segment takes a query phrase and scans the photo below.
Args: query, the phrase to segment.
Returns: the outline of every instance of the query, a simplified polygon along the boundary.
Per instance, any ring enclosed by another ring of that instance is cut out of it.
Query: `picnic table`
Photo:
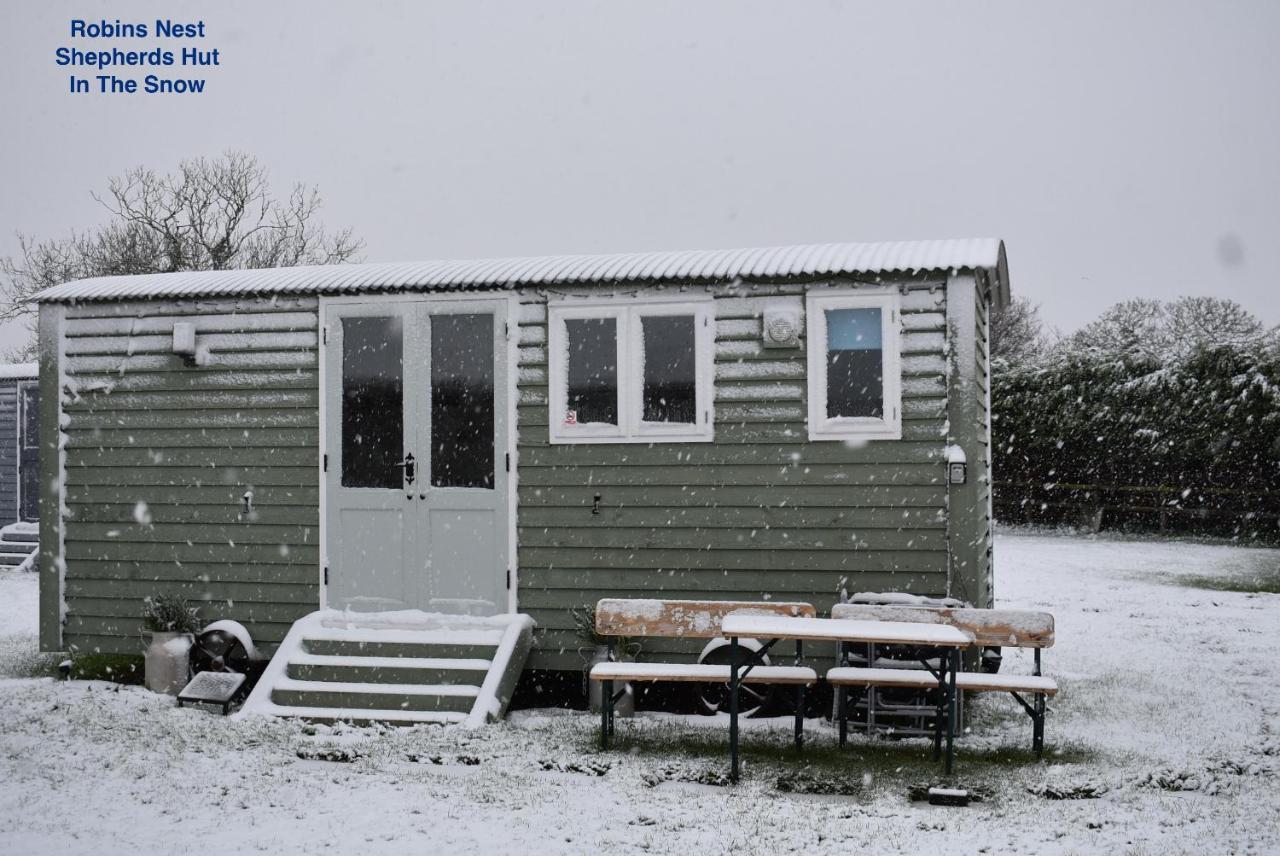
[[[776,643],[783,639],[795,641],[797,663],[802,659],[802,646],[805,641],[852,643],[901,644],[944,649],[947,655],[939,658],[937,671],[925,660],[924,665],[937,678],[939,689],[939,722],[945,721],[945,771],[951,773],[954,756],[954,734],[956,714],[956,676],[960,667],[960,651],[974,644],[975,636],[952,625],[909,622],[784,616],[738,613],[724,616],[720,633],[730,641],[730,735],[731,779],[737,781],[739,773],[738,697],[740,685],[756,664],[741,662],[739,640],[745,637],[768,641],[754,655],[755,662]],[[935,759],[941,749],[942,730],[935,730]],[[797,726],[797,746],[801,743],[798,721]]]

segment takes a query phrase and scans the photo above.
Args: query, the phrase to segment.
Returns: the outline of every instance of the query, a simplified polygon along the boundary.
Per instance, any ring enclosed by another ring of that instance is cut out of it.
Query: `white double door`
[[[510,428],[505,300],[420,298],[400,300],[365,298],[359,301],[329,301],[324,307],[326,536],[327,605],[364,611],[407,609],[469,614],[494,614],[507,611],[507,577],[510,529],[508,435]]]

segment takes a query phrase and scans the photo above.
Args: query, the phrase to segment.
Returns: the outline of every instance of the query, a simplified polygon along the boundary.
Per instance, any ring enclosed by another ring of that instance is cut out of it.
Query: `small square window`
[[[713,309],[709,299],[696,302],[669,303],[664,301],[562,301],[548,306],[550,436],[553,443],[592,442],[700,441],[712,439]]]
[[[898,301],[896,292],[810,294],[806,304],[810,327],[808,343],[809,439],[896,439],[901,436]]]

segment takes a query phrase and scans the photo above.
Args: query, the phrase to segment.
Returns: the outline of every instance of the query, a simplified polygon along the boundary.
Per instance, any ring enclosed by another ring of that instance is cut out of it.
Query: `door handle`
[[[402,468],[404,472],[404,480],[406,485],[412,485],[415,479],[416,469],[415,459],[412,453],[408,453],[403,461],[393,464],[393,466]]]

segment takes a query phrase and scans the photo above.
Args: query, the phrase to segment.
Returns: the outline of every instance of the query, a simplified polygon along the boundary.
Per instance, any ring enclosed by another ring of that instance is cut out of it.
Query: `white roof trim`
[[[989,270],[995,299],[1000,305],[1008,301],[1008,276],[1003,242],[996,239],[967,239],[868,243],[847,243],[744,249],[537,257],[503,259],[378,263],[244,270],[186,272],[82,279],[46,289],[33,298],[39,302],[55,302],[274,294],[336,294],[368,291],[496,288],[583,283],[730,281],[737,279],[780,279],[829,275],[962,270]]]
[[[23,363],[21,364],[0,364],[0,379],[35,379],[38,375],[38,363]]]

